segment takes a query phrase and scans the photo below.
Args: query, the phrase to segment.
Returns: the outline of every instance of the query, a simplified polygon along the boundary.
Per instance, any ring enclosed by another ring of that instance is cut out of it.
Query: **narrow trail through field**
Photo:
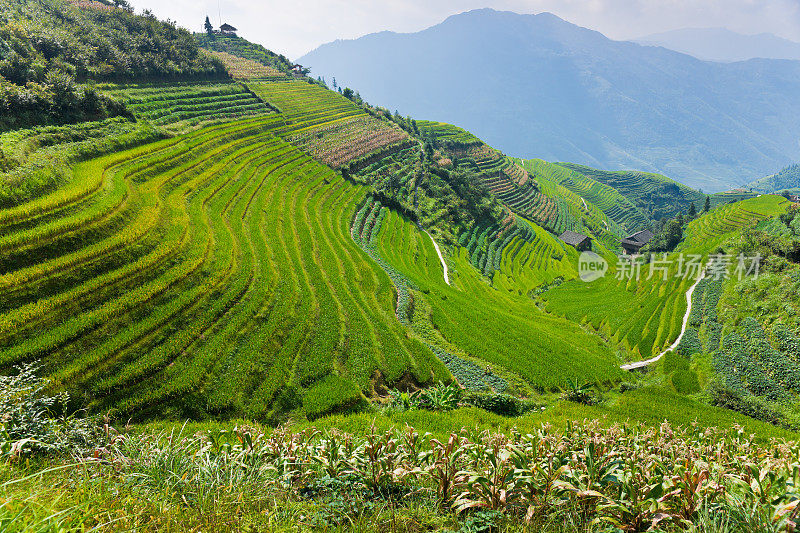
[[[705,278],[706,269],[712,264],[710,260],[702,274],[689,289],[686,294],[687,304],[687,309],[683,319],[681,331],[674,343],[655,357],[645,360],[621,365],[621,369],[629,371],[645,367],[660,360],[665,354],[676,349],[680,343],[685,333],[690,315],[692,310],[692,297],[695,290],[701,280]]]
[[[426,231],[425,232],[431,239],[433,243],[435,249],[441,262],[443,269],[443,273],[445,282],[450,285],[448,273],[448,268],[438,245],[432,235]]]
[[[583,197],[580,197],[581,200],[583,204],[585,210],[587,211],[589,210],[588,206]]]

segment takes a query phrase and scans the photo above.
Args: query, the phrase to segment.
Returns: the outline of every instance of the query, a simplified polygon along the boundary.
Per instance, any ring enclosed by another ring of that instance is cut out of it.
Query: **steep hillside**
[[[183,132],[205,125],[251,116],[267,114],[274,111],[243,85],[229,81],[209,82],[157,83],[123,84],[103,84],[98,86],[104,93],[113,96],[124,104],[137,121],[145,122],[169,132]]]
[[[509,158],[465,129],[442,122],[418,121],[365,103],[355,91],[330,91],[323,82],[281,71],[278,57],[236,39],[227,51],[213,51],[235,80],[101,82],[96,88],[124,107],[127,117],[73,125],[13,130],[0,137],[4,165],[0,211],[0,284],[0,367],[41,359],[55,387],[74,392],[92,411],[111,409],[118,417],[243,416],[276,422],[290,413],[308,419],[364,406],[393,386],[420,387],[454,380],[471,391],[547,397],[577,380],[609,387],[626,378],[618,363],[655,354],[680,334],[687,280],[633,284],[615,280],[620,237],[653,223],[655,213],[680,212],[692,191],[661,176],[629,172],[610,173],[573,165]],[[713,210],[690,225],[681,249],[707,253],[734,231],[780,210],[783,200],[767,198]],[[590,285],[577,280],[579,252],[556,237],[567,229],[591,236],[593,250],[610,265],[608,278]]]
[[[189,133],[76,164],[64,181],[0,212],[3,296],[0,302],[0,366],[41,358],[55,384],[79,394],[92,410],[110,409],[122,416],[195,416],[243,414],[252,417],[278,419],[292,409],[312,419],[330,411],[360,406],[378,385],[406,380],[425,385],[457,375],[480,389],[487,365],[499,379],[489,382],[494,389],[554,390],[576,374],[590,381],[613,382],[621,377],[615,357],[601,339],[564,320],[544,315],[519,287],[533,288],[548,279],[514,271],[514,257],[536,269],[549,267],[537,255],[542,244],[572,259],[560,243],[521,220],[519,229],[484,231],[481,252],[474,247],[472,263],[460,250],[452,259],[452,287],[444,282],[428,236],[372,198],[366,186],[347,179],[319,162],[353,171],[373,160],[391,160],[408,150],[426,153],[407,132],[386,118],[370,115],[345,97],[308,81],[285,78],[248,82],[245,90],[237,83],[132,84],[106,87],[143,123]],[[367,248],[384,231],[383,221],[394,221],[396,233],[425,244],[426,268],[401,266],[420,256],[418,247]],[[485,283],[495,264],[509,290],[500,292]],[[476,321],[487,325],[480,343],[463,326]],[[430,198],[440,198],[443,185],[427,189]],[[455,197],[471,189],[452,184]],[[512,339],[504,331],[509,323],[518,334]],[[505,255],[507,246],[520,248],[519,254]],[[424,215],[432,210],[424,205],[414,210]],[[567,263],[560,268],[574,276]],[[542,364],[531,368],[531,357]],[[510,231],[501,239],[495,232]]]
[[[619,237],[626,232],[619,221],[631,222],[630,217],[638,218],[638,225],[649,224],[632,204],[615,192],[606,189],[607,194],[614,194],[614,199],[604,201],[597,195],[585,200],[577,193],[585,193],[581,186],[571,190],[564,181],[552,173],[564,170],[543,161],[533,162],[509,158],[464,129],[440,122],[414,121],[422,137],[434,150],[433,159],[437,167],[432,172],[446,180],[452,180],[455,175],[480,184],[504,205],[508,213],[527,219],[557,235],[569,230],[582,232],[594,238],[602,248],[598,250],[606,254],[607,250],[619,248]],[[461,245],[467,244],[479,229],[476,225],[468,235],[463,233],[458,240]],[[387,171],[378,164],[371,167],[372,174],[383,175]],[[582,186],[590,188],[603,186],[585,179]],[[476,220],[483,218],[480,213],[472,212]],[[482,231],[488,231],[490,224],[483,227]]]
[[[759,277],[741,276],[739,261],[734,261],[730,268],[733,274],[725,278],[710,277],[702,282],[693,296],[694,306],[686,335],[678,351],[684,358],[677,361],[685,367],[690,364],[701,374],[710,375],[708,393],[713,403],[770,423],[795,428],[800,422],[795,405],[797,395],[800,391],[800,353],[797,342],[798,264],[800,257],[800,222],[796,203],[787,212],[749,227],[725,243],[725,250],[733,256],[760,257],[757,265],[746,261],[743,269],[759,268]],[[719,258],[717,268],[724,269],[723,258]],[[734,206],[719,209],[720,213],[732,210]]]
[[[34,357],[47,358],[52,376],[64,385],[121,412],[143,412],[169,399],[185,413],[238,411],[264,417],[276,401],[295,403],[308,391],[310,400],[302,403],[309,416],[359,399],[374,369],[381,368],[390,381],[409,371],[420,381],[445,378],[447,371],[419,341],[405,337],[392,309],[392,284],[381,269],[359,254],[348,234],[347,219],[365,193],[274,135],[286,126],[276,116],[237,122],[79,165],[75,175],[85,177],[48,196],[3,213],[5,290],[3,301],[2,365]],[[30,328],[47,327],[47,336],[32,336]],[[340,267],[359,275],[341,277]],[[360,334],[348,341],[346,331]]]
[[[0,133],[0,531],[274,531],[597,531],[792,531],[796,530],[800,369],[798,288],[800,252],[800,207],[783,197],[739,190],[706,197],[657,174],[600,171],[576,165],[510,157],[460,126],[416,119],[366,103],[358,92],[287,70],[287,60],[242,39],[209,35],[197,63],[172,63],[159,46],[175,46],[176,61],[193,45],[184,32],[149,16],[130,19],[175,39],[154,38],[146,50],[168,61],[158,76],[111,79],[94,70],[76,91],[104,102],[104,113],[56,112],[43,122],[76,122],[23,127],[29,109],[12,107],[2,116],[10,130]],[[134,15],[107,2],[42,0],[29,9],[55,9],[42,27],[58,34],[54,21],[96,11],[118,22]],[[621,236],[652,225],[671,253],[656,256],[618,256]],[[735,272],[738,254],[765,256],[763,277],[720,278]],[[44,52],[31,63],[63,75],[65,55],[48,64]],[[565,229],[583,232],[591,241],[558,238]],[[717,207],[691,210],[694,199]],[[192,70],[208,60],[213,73]]]
[[[711,205],[714,207],[721,205],[733,204],[740,201],[758,197],[762,194],[745,188],[738,188],[727,191],[712,194],[710,197]]]
[[[754,181],[747,185],[748,188],[762,193],[771,193],[800,188],[800,164],[794,164],[783,169],[777,173]]]
[[[365,99],[414,116],[454,123],[467,129],[510,155],[580,163],[604,169],[638,169],[665,174],[686,184],[711,192],[728,189],[800,158],[800,125],[790,118],[800,114],[800,62],[761,60],[730,64],[704,62],[666,49],[613,41],[596,32],[574,26],[549,14],[527,15],[481,10],[454,16],[439,25],[414,34],[377,33],[352,41],[337,41],[321,47],[298,60],[314,72],[359,89]]]
[[[588,202],[598,207],[612,220],[618,224],[629,233],[649,226],[652,222],[652,215],[643,211],[630,200],[614,188],[591,178],[582,173],[540,160],[527,160],[524,165],[533,175],[538,180],[548,180],[563,186],[581,197],[583,202]]]
[[[704,200],[704,195],[663,175],[657,174],[633,171],[605,171],[592,168],[587,166],[570,163],[558,163],[559,165],[613,188],[632,202],[651,219],[659,220],[665,217],[674,217],[677,213],[686,211],[690,203],[695,203],[698,210]]]

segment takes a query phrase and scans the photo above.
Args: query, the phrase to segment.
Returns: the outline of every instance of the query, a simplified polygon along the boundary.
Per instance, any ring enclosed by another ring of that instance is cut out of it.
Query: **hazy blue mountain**
[[[710,192],[749,182],[753,175],[764,175],[800,159],[800,62],[762,59],[730,64],[707,62],[666,49],[610,40],[601,34],[566,22],[551,14],[525,15],[484,9],[453,16],[438,25],[412,35],[384,32],[324,45],[297,60],[317,74],[359,90],[368,101],[420,118],[444,121],[462,126],[510,155],[580,163],[607,169],[634,169],[658,172]]]
[[[760,58],[800,60],[800,43],[792,41],[767,33],[752,35],[745,35],[723,28],[687,28],[645,36],[634,40],[638,43],[659,46],[692,55],[700,59],[729,62]]]

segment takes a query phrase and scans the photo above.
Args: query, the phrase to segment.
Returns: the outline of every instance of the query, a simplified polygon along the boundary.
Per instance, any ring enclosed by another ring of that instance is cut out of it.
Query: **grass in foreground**
[[[296,531],[301,530],[366,531],[724,531],[793,531],[798,499],[792,490],[797,480],[797,443],[755,444],[743,430],[721,431],[692,426],[682,429],[665,424],[655,428],[616,426],[606,430],[595,424],[569,424],[562,432],[545,425],[526,432],[494,433],[464,428],[438,441],[409,427],[386,431],[373,425],[354,435],[335,430],[276,431],[266,434],[257,428],[242,426],[229,430],[112,435],[92,455],[67,461],[4,462],[0,468],[0,527],[7,531],[96,530]]]
[[[521,417],[507,418],[479,409],[454,406],[475,400],[460,396],[455,386],[408,396],[396,394],[392,404],[369,413],[333,417],[272,429],[244,422],[171,425],[164,422],[115,430],[99,418],[54,417],[59,404],[69,399],[43,395],[45,383],[30,370],[0,382],[0,531],[232,531],[448,531],[471,532],[516,531],[792,531],[797,507],[798,446],[791,433],[756,422],[730,426],[723,410],[708,408],[653,387],[608,395],[604,407],[589,407],[563,401]],[[684,422],[687,413],[698,413],[703,423]],[[641,410],[648,404],[654,407],[648,417]],[[665,415],[683,426],[662,422]],[[629,423],[628,416],[647,421]],[[721,429],[706,429],[718,421]]]

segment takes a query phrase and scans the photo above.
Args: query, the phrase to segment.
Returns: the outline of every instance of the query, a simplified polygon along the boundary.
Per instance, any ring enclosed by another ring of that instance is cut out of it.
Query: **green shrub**
[[[425,409],[433,411],[448,411],[457,408],[462,394],[462,389],[456,384],[446,385],[441,381],[436,385],[429,388],[416,391],[410,393],[398,391],[397,389],[390,391],[392,398],[391,407],[397,409],[406,411],[414,409]]]
[[[581,383],[580,380],[576,380],[568,379],[569,387],[562,392],[562,398],[569,401],[586,405],[596,405],[601,400],[593,389],[591,383]]]
[[[474,406],[499,415],[510,417],[519,416],[540,406],[534,402],[529,400],[523,400],[507,394],[472,392],[465,396],[462,403],[468,405]]]
[[[753,396],[739,393],[729,388],[722,383],[714,381],[710,384],[708,391],[712,404],[716,406],[727,408],[758,420],[780,426],[784,425],[782,416],[768,405],[765,401],[760,398]]]
[[[677,371],[689,371],[689,359],[674,351],[672,351],[665,354],[663,358],[663,369],[666,374],[670,374]]]
[[[33,453],[63,453],[81,451],[97,446],[101,440],[100,422],[96,417],[80,418],[72,414],[67,416],[66,407],[70,399],[66,393],[54,396],[48,396],[43,394],[50,382],[35,375],[40,368],[35,364],[25,364],[16,368],[16,372],[6,376],[0,376],[0,457],[10,455],[23,455]]]
[[[676,391],[682,394],[693,394],[700,391],[700,385],[698,376],[696,372],[692,370],[681,369],[674,372],[671,378],[671,381]]]

